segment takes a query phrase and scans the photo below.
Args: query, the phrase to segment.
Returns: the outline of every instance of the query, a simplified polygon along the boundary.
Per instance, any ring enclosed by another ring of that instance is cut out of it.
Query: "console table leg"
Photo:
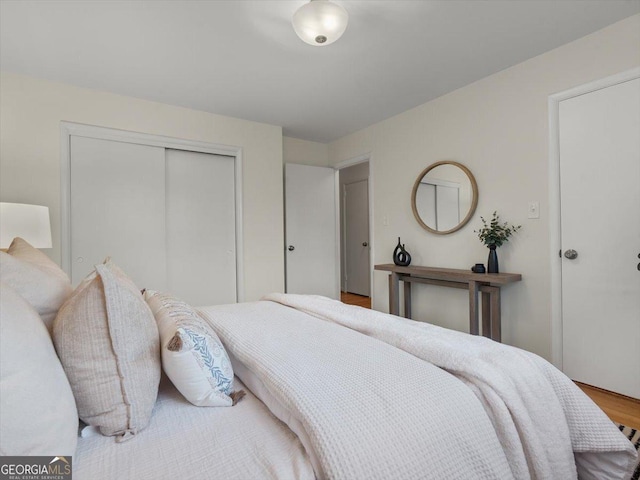
[[[411,282],[404,282],[404,317],[410,320],[412,315],[411,308]]]
[[[470,333],[474,335],[479,335],[479,319],[478,298],[479,286],[477,281],[471,280],[469,282],[469,301],[470,323]]]
[[[399,315],[399,275],[393,271],[389,276],[389,310],[392,315]]]
[[[500,288],[496,288],[491,297],[491,338],[497,342],[501,342],[501,297]]]
[[[492,334],[492,327],[491,322],[492,318],[491,313],[491,293],[483,291],[482,294],[482,335],[486,337],[491,338]]]

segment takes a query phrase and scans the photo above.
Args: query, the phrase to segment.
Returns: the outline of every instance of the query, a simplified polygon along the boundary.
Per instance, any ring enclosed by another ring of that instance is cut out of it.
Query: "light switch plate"
[[[528,218],[531,219],[536,219],[540,218],[539,206],[539,202],[537,201],[533,201],[528,203]]]

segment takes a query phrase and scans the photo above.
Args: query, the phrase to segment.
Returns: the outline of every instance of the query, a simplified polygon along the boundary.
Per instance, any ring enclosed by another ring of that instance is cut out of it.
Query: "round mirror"
[[[420,225],[427,230],[436,234],[446,234],[454,232],[463,227],[471,218],[476,208],[478,200],[478,193],[477,184],[474,177],[468,168],[459,163],[451,161],[440,161],[431,165],[421,172],[414,185],[411,199],[414,216]]]

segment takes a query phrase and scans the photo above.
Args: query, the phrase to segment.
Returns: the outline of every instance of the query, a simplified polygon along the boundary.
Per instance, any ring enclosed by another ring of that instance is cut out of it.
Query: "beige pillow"
[[[40,251],[21,238],[17,237],[13,241],[6,253],[0,251],[0,281],[10,286],[34,307],[50,331],[51,326],[59,308],[72,291],[71,285],[68,276],[59,266]]]
[[[35,310],[16,292],[5,284],[0,284],[0,455],[73,456],[77,440],[78,416],[74,399],[69,383],[54,349],[50,335]]]
[[[53,326],[53,338],[57,351],[74,393],[80,418],[89,425],[97,426],[104,435],[118,436],[118,441],[126,440],[148,425],[157,396],[161,370],[158,331],[153,315],[136,286],[124,273],[107,259],[104,264],[95,266],[95,271],[84,280],[60,309]]]

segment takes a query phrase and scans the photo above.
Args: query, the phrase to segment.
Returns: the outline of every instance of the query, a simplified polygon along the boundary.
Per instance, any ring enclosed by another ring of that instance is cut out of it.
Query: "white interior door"
[[[562,272],[563,371],[575,380],[640,399],[640,273],[638,264],[640,252],[640,78],[559,102],[560,145]],[[577,251],[577,257],[571,260],[563,255],[569,250]]]
[[[367,179],[345,185],[345,219],[346,281],[346,291],[365,296],[370,296],[370,290],[369,231],[368,184]]]
[[[78,283],[92,270],[94,265],[102,262],[108,254],[139,286],[163,290],[167,289],[165,202],[165,148],[76,136],[70,138],[70,175],[71,203],[70,222],[71,280],[74,285]]]
[[[167,273],[168,291],[193,305],[205,305],[235,303],[237,299],[236,292],[235,172],[233,157],[180,150],[166,149],[166,203]]]
[[[287,293],[316,294],[338,299],[337,259],[335,189],[335,172],[332,168],[316,167],[286,163],[285,168],[286,271],[286,289]]]

